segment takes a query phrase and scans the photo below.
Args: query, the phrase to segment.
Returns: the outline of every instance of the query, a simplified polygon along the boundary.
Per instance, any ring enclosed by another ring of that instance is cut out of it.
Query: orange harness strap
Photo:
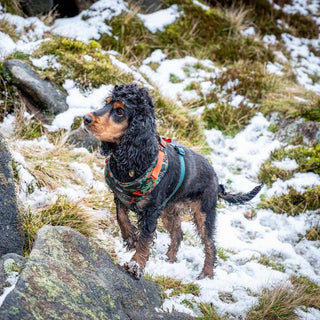
[[[165,155],[165,153],[162,148],[159,148],[159,152],[158,159],[157,163],[155,167],[151,172],[151,175],[153,179],[157,179],[161,170],[163,162]],[[161,140],[160,144],[165,148],[166,144],[166,142],[161,136]]]

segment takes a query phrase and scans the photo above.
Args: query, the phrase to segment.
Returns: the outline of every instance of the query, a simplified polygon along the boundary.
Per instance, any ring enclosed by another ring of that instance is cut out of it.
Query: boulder
[[[160,306],[161,300],[159,286],[151,281],[144,279],[138,281],[134,279],[118,265],[114,264],[111,258],[95,240],[86,237],[68,227],[59,227],[43,226],[39,232],[29,259],[15,287],[6,298],[0,310],[0,319],[94,319],[132,319],[136,320],[151,319],[193,319],[189,315],[178,313],[169,314],[154,311]]]
[[[270,122],[278,127],[278,129],[275,135],[281,142],[291,143],[298,139],[302,138],[302,142],[307,145],[320,144],[320,123],[315,121],[307,121],[302,118],[287,119],[282,116],[278,113],[272,113],[270,117]]]
[[[41,79],[37,73],[26,63],[15,59],[4,61],[3,68],[5,77],[8,82],[16,86],[23,94],[38,110],[43,116],[41,120],[49,123],[53,118],[56,115],[67,110],[68,106],[66,103],[66,95],[60,90],[48,81]],[[32,110],[33,113],[36,110]]]
[[[21,215],[17,201],[13,177],[12,162],[11,156],[6,142],[3,136],[0,133],[0,193],[1,197],[0,202],[0,257],[7,253],[16,253],[21,255],[23,250],[23,233]]]
[[[53,7],[53,0],[20,0],[20,3],[23,10],[26,15],[31,17],[32,16],[36,16],[36,15],[48,13]]]
[[[100,141],[96,139],[92,136],[90,135],[81,128],[71,131],[70,135],[67,141],[67,143],[75,146],[76,147],[83,147],[92,152],[99,149],[100,147]]]

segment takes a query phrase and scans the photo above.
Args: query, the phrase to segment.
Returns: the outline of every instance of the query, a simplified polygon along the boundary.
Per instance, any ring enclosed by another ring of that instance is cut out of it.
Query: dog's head
[[[98,140],[119,145],[124,136],[130,135],[132,139],[137,139],[149,134],[154,134],[155,130],[154,107],[151,98],[146,90],[133,84],[115,86],[110,97],[107,98],[104,107],[94,112],[87,114],[83,117],[84,128]]]

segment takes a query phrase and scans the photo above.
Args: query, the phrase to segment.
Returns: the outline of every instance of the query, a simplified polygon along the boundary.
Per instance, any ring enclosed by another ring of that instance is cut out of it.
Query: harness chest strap
[[[168,167],[168,159],[166,149],[167,142],[171,143],[171,139],[166,141],[161,136],[159,143],[159,147],[158,158],[151,168],[149,168],[143,176],[129,183],[123,183],[117,180],[112,173],[109,163],[109,156],[106,160],[105,174],[106,182],[118,198],[126,205],[130,205],[134,203],[137,203],[151,193],[156,186],[161,180],[166,172]],[[161,207],[164,208],[168,202],[182,185],[184,179],[185,173],[184,151],[182,148],[172,144],[172,145],[179,156],[180,162],[180,175],[178,183],[173,191],[162,203]]]

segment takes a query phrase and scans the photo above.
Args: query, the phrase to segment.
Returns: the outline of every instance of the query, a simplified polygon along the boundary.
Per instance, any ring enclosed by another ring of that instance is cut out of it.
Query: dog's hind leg
[[[115,199],[116,204],[117,220],[121,231],[122,237],[125,242],[127,248],[130,250],[134,249],[136,244],[137,238],[137,229],[132,225],[128,215],[129,209],[121,203],[119,199]]]
[[[197,279],[202,279],[206,277],[213,278],[213,269],[216,262],[216,250],[214,242],[213,236],[215,217],[215,208],[216,202],[209,207],[203,204],[201,201],[192,203],[192,209],[194,216],[194,221],[197,227],[198,232],[204,245],[205,249],[205,259],[203,269]]]
[[[183,237],[183,233],[181,227],[180,211],[178,208],[170,207],[166,209],[165,209],[161,216],[164,226],[168,231],[170,235],[171,241],[170,245],[166,254],[167,257],[169,262],[176,262],[177,258],[176,257],[179,247]]]

